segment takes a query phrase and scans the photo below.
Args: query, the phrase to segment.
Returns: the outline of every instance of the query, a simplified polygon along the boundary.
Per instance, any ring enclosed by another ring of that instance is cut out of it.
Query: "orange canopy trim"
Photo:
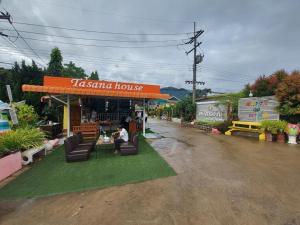
[[[28,85],[24,84],[26,85],[22,85],[22,91],[29,92],[39,92],[53,94],[69,94],[80,95],[97,96],[118,97],[138,98],[155,99],[168,99],[171,97],[167,94],[153,93],[147,93],[143,92],[131,91],[113,90],[107,90],[82,88],[62,87],[55,85],[57,86],[48,86]]]
[[[111,81],[95,80],[88,80],[76,78],[57,77],[49,76],[44,76],[44,86],[50,87],[73,88],[94,92],[99,90],[113,92],[119,92],[142,93],[149,93],[160,94],[160,86],[158,85],[152,85],[136,83],[115,82]]]

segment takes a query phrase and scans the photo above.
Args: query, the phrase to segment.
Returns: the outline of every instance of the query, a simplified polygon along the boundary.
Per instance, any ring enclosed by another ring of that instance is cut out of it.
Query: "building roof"
[[[170,96],[172,97],[167,100],[177,102],[181,100],[179,99],[175,96]]]

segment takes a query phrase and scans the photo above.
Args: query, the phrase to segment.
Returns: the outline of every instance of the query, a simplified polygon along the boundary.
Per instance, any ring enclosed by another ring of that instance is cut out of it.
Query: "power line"
[[[163,45],[158,45],[140,46],[125,46],[107,45],[99,45],[91,44],[75,43],[65,42],[50,40],[39,39],[27,37],[23,37],[19,36],[23,39],[37,41],[49,43],[63,44],[80,46],[91,47],[109,48],[146,48],[157,48],[172,47],[176,47],[183,44],[179,44],[175,45],[173,44]],[[8,36],[11,37],[17,37],[15,36]]]
[[[151,70],[157,70],[157,69],[165,71],[173,71],[171,72],[178,71],[187,72],[188,70],[188,68],[165,66],[164,67],[155,65],[139,65],[132,63],[121,62],[117,62],[101,60],[90,60],[73,58],[68,61],[70,61],[78,63],[90,64],[94,65],[98,63],[102,63],[107,65],[111,65],[115,67],[116,68],[122,68],[137,69],[141,68]],[[0,51],[0,55],[1,54],[5,53],[6,55],[8,53],[14,55],[18,54],[17,52],[9,51],[1,53]]]
[[[145,69],[149,69],[153,70],[153,68],[151,67],[145,67],[141,68],[136,66],[133,66],[125,64],[126,65],[120,65],[117,69],[121,68],[136,69],[144,70]],[[230,79],[225,79],[213,77],[207,77],[207,78],[203,80],[205,80],[209,79],[213,80],[229,82],[240,83],[243,81],[234,80]],[[161,68],[160,66],[159,70],[164,71],[176,71],[181,72],[181,71],[177,68],[171,68],[173,67],[167,68]],[[96,62],[91,61],[87,61],[89,62],[94,64]],[[107,64],[114,64],[114,62],[110,62]],[[14,54],[14,52],[9,52],[12,54]],[[182,70],[182,72],[184,71],[186,71],[187,70]],[[208,83],[210,82],[205,82]],[[13,65],[12,63],[11,65]],[[245,80],[244,82],[246,82]]]
[[[143,71],[148,70],[152,70],[154,71],[158,68],[148,67],[141,67],[130,65],[124,64],[126,65],[120,65],[117,67],[115,67],[111,70],[116,69],[124,69],[124,68],[128,69],[143,70]],[[233,83],[239,83],[243,82],[247,83],[246,81],[242,81],[229,79],[225,79],[213,77],[206,77],[208,78],[203,78],[203,80],[208,80],[208,79],[212,81],[221,81]],[[169,72],[176,71],[180,73],[187,72],[189,71],[183,69],[181,70],[177,68],[173,68],[171,67],[169,68],[159,68],[159,70],[165,72]],[[85,61],[84,64],[90,64],[95,65],[95,62],[91,61]],[[106,64],[114,65],[114,63],[108,63]],[[205,82],[208,84],[211,82],[207,81]],[[84,63],[81,61],[77,61],[77,63],[79,62]],[[161,74],[160,75],[161,77]]]
[[[74,56],[74,55],[79,56],[83,58],[103,59],[118,61],[124,61],[127,59],[121,58],[117,58],[103,57],[89,56],[85,56],[81,54],[79,55],[74,53],[70,53],[69,55]],[[167,63],[156,61],[154,61],[150,60],[155,63],[151,63],[151,64],[158,65],[172,65],[170,66],[177,65],[185,66],[188,64],[171,63]],[[47,53],[49,55],[50,55],[49,52],[51,52],[51,50],[47,51],[48,50],[34,49],[37,51],[43,53]],[[133,63],[149,63],[149,61],[138,60],[134,60]],[[63,49],[62,51],[64,56],[69,54],[64,53]],[[11,50],[9,49],[5,49],[4,47],[4,50]],[[22,49],[27,50],[29,49],[24,49],[24,48]]]
[[[29,44],[18,31],[10,20],[9,21],[11,25],[18,35],[24,42],[28,47],[29,48],[30,48],[33,53],[40,59],[42,63],[46,65],[46,64],[43,60],[33,49]]]
[[[45,63],[41,57],[35,52],[29,44],[22,36],[18,31],[12,22],[12,18],[10,14],[6,11],[5,13],[0,11],[1,15],[0,19],[4,19],[8,21],[17,34],[18,36],[17,35],[16,39],[20,37],[27,46],[41,61],[44,65]],[[11,41],[12,40],[8,39],[10,43],[12,43],[14,45]]]
[[[21,55],[22,55],[28,58],[33,61],[34,61],[33,59],[27,56],[26,55],[23,51],[24,50],[30,51],[27,49],[23,49],[23,50],[20,48],[15,44],[8,38],[1,37],[3,38],[3,39],[9,43],[12,47],[16,49],[18,54],[21,53]],[[36,63],[39,64],[40,66],[44,66],[38,62]]]
[[[143,61],[125,61],[121,59],[114,58],[96,57],[86,56],[71,54],[62,54],[66,57],[71,57],[71,61],[95,63],[99,63],[99,62],[107,64],[116,65],[117,63],[120,68],[124,67],[125,68],[138,68],[138,66],[140,66],[146,69],[151,69],[154,67],[158,67],[161,69],[177,70],[186,71],[191,71],[191,65],[181,64],[173,64],[157,62],[158,63],[151,63]],[[234,80],[221,78],[211,77],[206,77],[206,79],[221,80],[221,81],[238,82],[236,83],[245,82],[249,82],[252,80],[248,79],[244,79],[239,77],[238,78]],[[41,54],[45,56],[47,56],[48,51],[39,50],[35,49]],[[228,74],[228,71],[227,71],[215,69],[213,70],[216,71],[223,72],[221,76],[224,76],[224,74]],[[237,75],[241,75],[242,74],[234,73]],[[202,64],[201,68],[205,67]],[[11,49],[7,49],[8,52]],[[211,69],[209,68],[203,68],[206,69]]]
[[[192,66],[187,64],[171,63],[160,62],[152,61],[151,59],[151,64],[149,61],[137,60],[127,60],[123,58],[117,58],[105,57],[87,56],[80,54],[81,55],[70,53],[71,54],[64,53],[62,50],[64,58],[66,56],[75,57],[76,55],[76,58],[92,60],[101,61],[107,61],[117,63],[128,63],[144,65],[155,66],[162,67],[166,66],[171,67],[189,68]],[[49,56],[49,51],[38,49],[34,49],[41,54]],[[2,51],[3,50],[11,51],[10,50],[9,48],[2,47]],[[27,50],[28,52],[28,49],[24,49]],[[1,47],[0,49],[1,51]]]
[[[17,30],[21,33],[25,33],[41,35],[46,36],[52,37],[56,37],[70,39],[74,39],[91,41],[110,42],[116,42],[135,43],[152,43],[171,42],[178,42],[186,40],[187,39],[182,39],[164,40],[118,40],[106,39],[88,38],[79,37],[69,36],[57,35],[49,34],[38,32],[29,31],[23,30]],[[13,31],[15,30],[9,29],[4,29],[1,31]]]
[[[119,35],[138,36],[168,36],[185,35],[190,34],[193,32],[179,33],[132,33],[114,32],[104,31],[90,30],[82,29],[72,28],[57,26],[46,25],[29,23],[25,22],[20,22],[14,21],[15,24],[25,25],[30,26],[43,27],[57,29],[73,31],[91,33],[109,34],[114,35]]]

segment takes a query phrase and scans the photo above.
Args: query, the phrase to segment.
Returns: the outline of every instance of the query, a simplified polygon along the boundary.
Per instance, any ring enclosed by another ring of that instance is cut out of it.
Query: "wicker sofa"
[[[120,148],[120,153],[122,156],[129,155],[133,155],[138,154],[139,148],[139,139],[138,134],[132,134],[128,142],[121,143]]]
[[[94,142],[90,142],[84,143],[82,141],[82,137],[79,136],[81,135],[75,135],[70,137],[69,137],[64,141],[65,153],[65,158],[66,162],[71,162],[88,160],[90,155],[90,152],[94,149],[95,145]]]

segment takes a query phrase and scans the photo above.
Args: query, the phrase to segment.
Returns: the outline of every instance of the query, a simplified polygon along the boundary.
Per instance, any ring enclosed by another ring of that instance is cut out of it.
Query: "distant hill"
[[[170,96],[174,96],[179,99],[181,100],[187,96],[191,93],[191,91],[183,88],[167,87],[163,87],[165,88],[161,88],[161,93],[165,94],[169,94]]]

